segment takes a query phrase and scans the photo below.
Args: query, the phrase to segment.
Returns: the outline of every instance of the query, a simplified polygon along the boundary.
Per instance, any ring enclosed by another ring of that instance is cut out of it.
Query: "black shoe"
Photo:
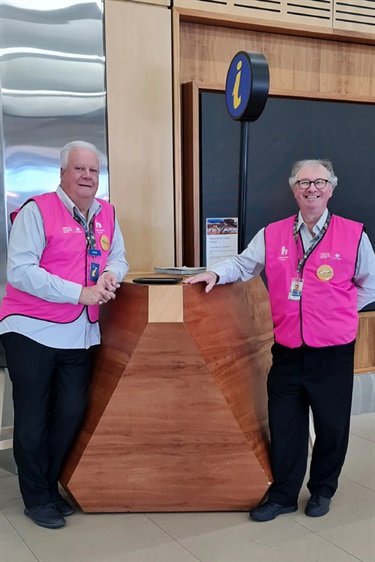
[[[31,507],[25,507],[24,513],[38,525],[42,527],[54,529],[59,528],[65,525],[66,521],[53,504],[49,503],[44,505]]]
[[[330,507],[331,499],[319,495],[313,494],[308,501],[305,511],[305,515],[312,517],[320,517],[326,515],[328,512]]]
[[[72,506],[59,494],[59,496],[55,498],[52,499],[52,503],[59,513],[64,517],[72,515],[74,512],[74,510]]]
[[[250,518],[255,521],[263,522],[268,521],[275,519],[278,515],[290,513],[297,511],[298,507],[297,505],[290,506],[286,506],[278,504],[268,500],[265,504],[250,511]]]

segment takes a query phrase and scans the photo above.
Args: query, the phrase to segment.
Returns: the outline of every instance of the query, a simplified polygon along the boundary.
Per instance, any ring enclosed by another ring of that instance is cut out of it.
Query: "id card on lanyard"
[[[297,278],[292,278],[291,285],[288,297],[289,300],[293,300],[298,301],[301,299],[303,286],[303,279]]]
[[[90,264],[90,279],[95,282],[99,279],[100,264],[93,261],[91,261]],[[90,256],[95,260],[95,256],[99,256],[101,255],[101,251],[96,249],[90,248],[88,252]]]
[[[90,263],[89,270],[90,280],[94,282],[98,281],[100,269],[100,264],[95,262],[95,257],[101,256],[101,250],[96,249],[96,242],[94,230],[93,225],[93,217],[88,225],[78,213],[74,211],[74,218],[82,227],[85,233],[88,250],[88,254],[90,257]]]
[[[314,237],[311,244],[303,255],[303,257],[298,259],[298,263],[297,267],[296,276],[292,278],[288,298],[290,300],[298,301],[301,300],[304,281],[301,275],[302,270],[305,263],[307,259],[314,249],[325,233],[329,225],[331,218],[331,214],[332,213],[328,212],[326,220],[322,228],[318,234]],[[297,252],[301,244],[299,239],[297,227],[298,223],[298,215],[297,215],[294,222],[293,231],[293,235],[296,242],[297,248]]]

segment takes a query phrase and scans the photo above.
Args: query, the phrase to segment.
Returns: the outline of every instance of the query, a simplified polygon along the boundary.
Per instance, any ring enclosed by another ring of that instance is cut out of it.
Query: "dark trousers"
[[[344,462],[348,446],[354,370],[354,342],[349,344],[322,348],[313,348],[305,346],[295,349],[290,349],[275,343],[272,348],[273,362],[267,382],[268,394],[269,422],[271,441],[271,466],[274,480],[269,493],[269,500],[288,506],[296,504],[307,467],[309,427],[309,406],[312,410],[316,437],[313,448],[309,479],[307,485],[311,494],[316,494],[329,498],[333,497],[338,485],[338,478]]]
[[[56,497],[58,492],[58,481],[63,461],[66,456],[81,425],[86,407],[91,366],[92,351],[83,349],[69,350],[46,347],[26,337],[16,333],[8,333],[1,336],[6,353],[7,365],[13,388],[14,416],[14,456],[17,466],[21,493],[26,507],[31,507],[48,503]]]

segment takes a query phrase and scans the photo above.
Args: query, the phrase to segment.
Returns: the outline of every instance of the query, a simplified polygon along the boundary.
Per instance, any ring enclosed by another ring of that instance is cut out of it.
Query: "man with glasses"
[[[25,507],[25,514],[39,526],[47,528],[59,528],[65,524],[65,517],[73,514],[73,507],[59,494],[58,483],[62,464],[81,425],[86,406],[91,367],[93,346],[100,344],[99,307],[115,298],[115,293],[128,269],[123,239],[112,204],[95,198],[99,185],[100,154],[95,146],[84,141],[73,141],[61,149],[60,185],[56,191],[32,197],[15,214],[9,242],[6,295],[0,309],[0,333],[6,353],[7,365],[13,387],[14,417],[14,455],[18,470],[19,484]]]
[[[309,407],[312,411],[316,436],[307,486],[311,495],[305,509],[306,516],[315,517],[323,516],[329,512],[331,499],[336,491],[348,444],[354,369],[354,347],[358,322],[358,310],[375,300],[375,258],[374,251],[362,224],[331,214],[327,205],[338,182],[329,160],[302,160],[293,166],[289,183],[300,210],[297,215],[271,224],[261,230],[241,254],[214,265],[211,270],[185,280],[186,283],[206,282],[205,292],[209,292],[215,285],[248,280],[265,270],[268,282],[275,341],[272,347],[272,364],[267,383],[273,481],[266,502],[249,512],[254,521],[269,521],[282,514],[291,513],[298,509],[297,501],[307,467],[309,427]]]

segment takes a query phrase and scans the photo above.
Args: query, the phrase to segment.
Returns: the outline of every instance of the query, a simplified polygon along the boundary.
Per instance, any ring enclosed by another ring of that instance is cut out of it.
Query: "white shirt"
[[[82,285],[65,280],[58,276],[49,273],[38,265],[45,247],[45,236],[42,217],[39,209],[36,203],[32,201],[21,209],[11,230],[9,239],[7,273],[8,282],[18,289],[50,302],[77,304],[82,290]],[[0,321],[0,333],[15,332],[30,338],[37,342],[49,347],[64,349],[87,349],[92,346],[100,343],[100,331],[98,322],[89,323],[86,308],[75,322],[60,324],[19,315],[12,315]],[[124,240],[116,218],[114,235],[109,252],[108,259],[105,269],[114,273],[120,283],[129,269],[125,256]],[[62,189],[58,186],[56,193],[72,216],[79,210]],[[95,199],[89,210],[87,224],[100,210],[102,205]],[[80,213],[82,218],[86,223],[85,217]]]
[[[258,275],[263,271],[265,264],[265,250],[264,227],[254,237],[248,246],[240,255],[232,257],[214,265],[211,269],[220,277],[218,284],[223,284],[238,281],[246,281]],[[367,305],[375,301],[375,255],[370,241],[366,233],[362,233],[358,251],[358,255],[354,280],[356,286],[358,291],[357,304],[357,309],[360,310]],[[326,209],[322,216],[313,229],[314,237],[309,231],[307,226],[304,222],[300,212],[298,218],[297,228],[300,232],[304,249],[306,251],[315,236],[320,232],[327,218],[328,210]]]

